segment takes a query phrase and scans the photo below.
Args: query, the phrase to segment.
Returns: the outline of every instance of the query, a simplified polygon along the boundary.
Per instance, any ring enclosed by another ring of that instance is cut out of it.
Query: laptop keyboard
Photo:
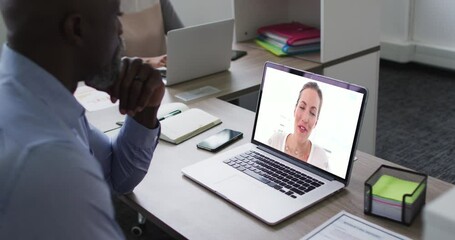
[[[244,173],[293,198],[297,198],[297,196],[301,196],[324,184],[324,183],[309,176],[297,171],[274,160],[254,151],[249,151],[226,160],[222,162]]]

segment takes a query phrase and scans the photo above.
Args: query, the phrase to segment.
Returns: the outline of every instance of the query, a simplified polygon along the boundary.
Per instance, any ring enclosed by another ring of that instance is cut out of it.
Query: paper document
[[[353,215],[344,211],[342,211],[302,238],[301,240],[343,240],[347,239],[354,240],[364,240],[368,239],[377,240],[410,240],[410,238],[404,236],[391,231]]]
[[[104,92],[98,91],[96,89],[86,86],[79,86],[76,90],[74,94],[75,97],[79,102],[86,110],[91,112],[112,107],[118,105],[119,100],[116,103],[112,103],[108,94]]]

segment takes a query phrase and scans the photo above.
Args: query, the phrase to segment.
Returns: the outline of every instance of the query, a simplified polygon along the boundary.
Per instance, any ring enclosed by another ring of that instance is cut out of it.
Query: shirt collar
[[[53,111],[62,118],[64,122],[70,126],[75,126],[79,118],[84,115],[85,110],[68,89],[51,74],[29,59],[4,44],[1,52],[0,65],[0,73],[11,76],[18,84],[22,85],[45,104]]]

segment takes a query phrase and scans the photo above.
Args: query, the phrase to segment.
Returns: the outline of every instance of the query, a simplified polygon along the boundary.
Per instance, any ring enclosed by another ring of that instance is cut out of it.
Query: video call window
[[[324,151],[317,153],[317,158],[312,164],[344,179],[345,179],[361,107],[363,98],[363,94],[348,90],[311,79],[271,68],[267,68],[260,103],[254,136],[254,140],[278,149],[289,154],[299,155],[300,153],[294,150],[291,146],[287,146],[284,143],[289,136],[297,130],[300,133],[308,131],[309,126],[302,126],[305,124],[295,124],[296,108],[300,108],[298,101],[300,91],[305,84],[309,82],[315,82],[319,88],[322,94],[322,103],[319,110],[314,108],[309,114],[314,118],[315,110],[318,111],[317,121],[308,137],[313,146],[318,146]],[[315,94],[313,93],[306,97],[306,101],[311,102]],[[280,136],[284,137],[281,141],[281,145],[275,143],[280,141]],[[325,153],[327,159],[322,161]],[[309,110],[303,106],[302,109]],[[318,105],[317,102],[312,105]],[[297,133],[292,136],[298,136]]]

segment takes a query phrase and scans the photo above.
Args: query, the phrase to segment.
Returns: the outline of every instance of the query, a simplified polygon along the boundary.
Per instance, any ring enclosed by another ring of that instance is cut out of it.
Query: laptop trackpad
[[[232,198],[236,199],[239,197],[249,196],[248,195],[252,193],[250,192],[257,191],[260,187],[252,181],[248,181],[251,179],[246,179],[244,178],[249,176],[243,176],[235,175],[231,177],[221,181],[216,184],[214,190],[215,188],[216,192],[222,195],[228,199],[232,199]]]

